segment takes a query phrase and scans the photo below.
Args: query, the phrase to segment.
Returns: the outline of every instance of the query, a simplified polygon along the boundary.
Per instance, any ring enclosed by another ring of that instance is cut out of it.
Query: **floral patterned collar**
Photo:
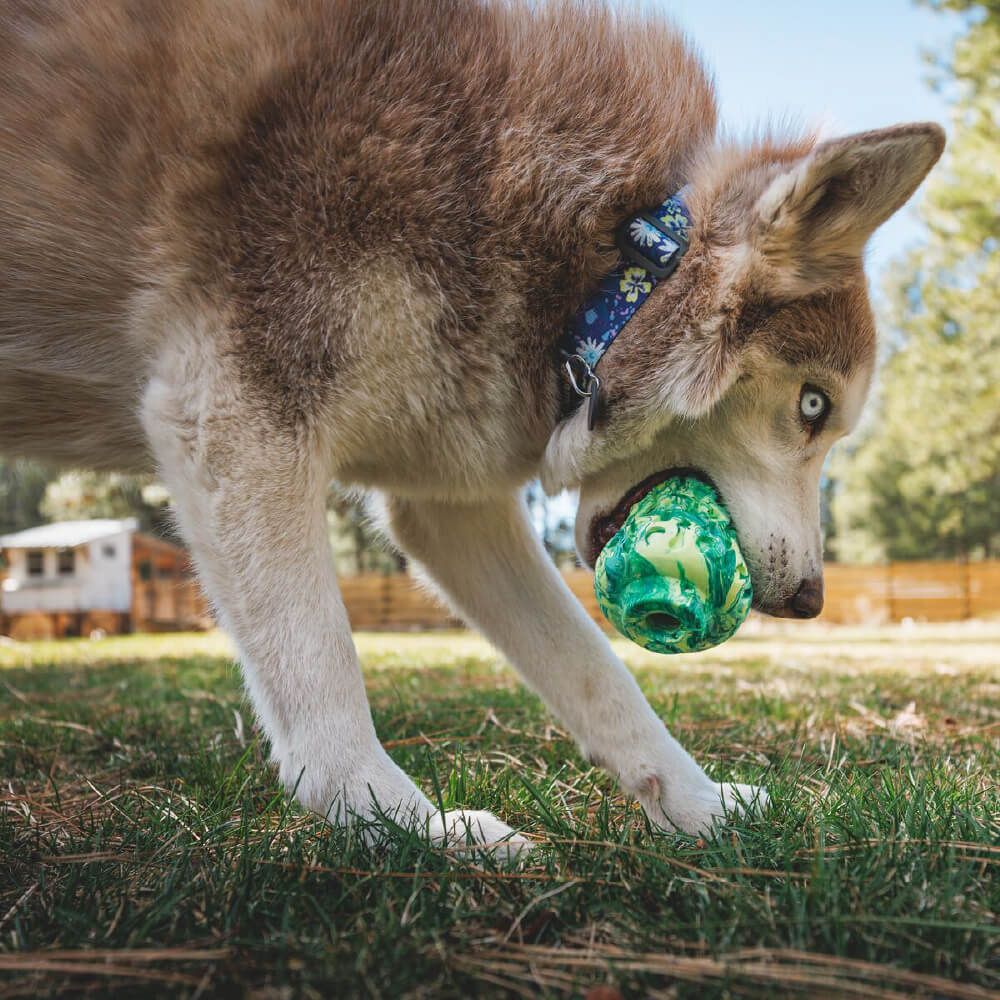
[[[595,291],[574,315],[561,341],[561,352],[570,383],[577,396],[588,399],[588,428],[593,429],[601,380],[593,371],[616,337],[645,301],[658,282],[671,274],[688,248],[692,220],[683,199],[686,187],[654,209],[628,218],[617,228],[616,243],[622,254],[614,269],[603,278]]]

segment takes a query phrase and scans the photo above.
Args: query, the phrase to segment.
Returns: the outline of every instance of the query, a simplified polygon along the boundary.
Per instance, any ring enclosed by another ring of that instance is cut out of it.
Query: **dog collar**
[[[617,336],[646,300],[656,285],[674,271],[688,248],[691,217],[683,200],[685,188],[655,208],[627,218],[616,230],[616,244],[622,255],[614,269],[603,278],[594,292],[574,315],[564,334],[560,347],[566,373],[575,396],[588,399],[588,429],[593,429],[601,380],[595,373],[596,367]]]

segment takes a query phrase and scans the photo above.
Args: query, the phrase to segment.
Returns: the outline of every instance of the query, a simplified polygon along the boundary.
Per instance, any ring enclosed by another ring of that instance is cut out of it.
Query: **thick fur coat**
[[[633,680],[551,569],[525,521],[516,493],[528,478],[580,489],[579,550],[592,560],[635,484],[675,467],[695,467],[716,482],[736,521],[762,611],[814,615],[822,601],[816,492],[823,455],[856,421],[874,363],[874,331],[860,259],[867,236],[908,198],[942,150],[936,125],[903,126],[835,141],[765,138],[743,147],[718,140],[712,83],[688,44],[667,22],[566,0],[173,0],[163,3],[9,0],[0,7],[0,450],[66,464],[158,471],[170,489],[207,590],[239,647],[248,687],[285,781],[305,804],[336,819],[383,809],[444,835],[461,825],[488,842],[511,834],[498,819],[478,812],[440,816],[383,751],[374,733],[324,531],[323,498],[330,478],[373,493],[391,533],[453,605],[498,645],[594,759],[606,765],[659,823],[697,831],[758,790],[713,784],[653,716]],[[674,277],[660,285],[601,362],[602,394],[594,432],[578,413],[567,416],[557,345],[567,318],[615,259],[615,225],[684,186],[695,223],[691,248]],[[827,400],[822,421],[802,422],[805,391]]]

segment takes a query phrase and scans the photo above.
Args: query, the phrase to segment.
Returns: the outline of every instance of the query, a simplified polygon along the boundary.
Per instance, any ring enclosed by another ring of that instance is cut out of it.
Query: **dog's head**
[[[694,171],[694,183],[685,196],[694,221],[690,248],[674,275],[659,284],[598,365],[602,386],[597,425],[589,432],[582,408],[558,426],[547,447],[542,477],[546,489],[580,488],[576,536],[579,554],[591,565],[639,497],[675,470],[692,470],[714,483],[732,517],[751,573],[757,609],[782,617],[812,617],[823,607],[819,487],[823,461],[833,443],[854,428],[867,395],[875,361],[875,332],[861,260],[870,233],[905,203],[943,151],[944,134],[936,124],[916,124],[851,136],[813,146],[764,142],[749,150],[716,151]]]

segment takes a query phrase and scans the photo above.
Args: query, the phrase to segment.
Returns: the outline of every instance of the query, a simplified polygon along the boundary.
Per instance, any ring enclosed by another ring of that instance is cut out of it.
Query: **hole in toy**
[[[679,619],[665,612],[659,612],[648,615],[646,619],[647,628],[653,631],[664,631],[678,629],[681,625]]]

